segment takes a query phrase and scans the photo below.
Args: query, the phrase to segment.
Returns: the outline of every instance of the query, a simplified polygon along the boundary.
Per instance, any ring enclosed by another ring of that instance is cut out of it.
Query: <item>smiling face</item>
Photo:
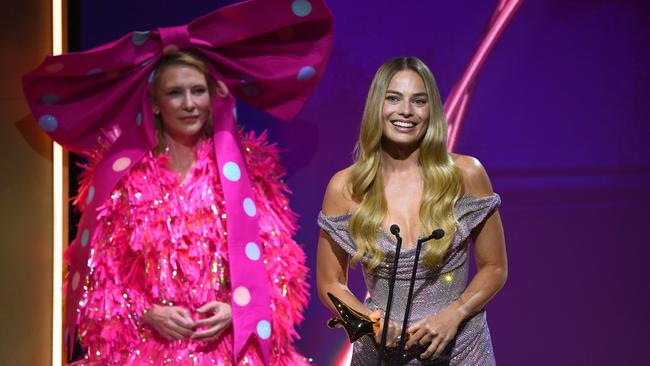
[[[395,73],[391,79],[385,94],[382,108],[383,130],[383,139],[385,143],[393,144],[404,147],[419,144],[427,129],[429,122],[430,111],[429,100],[423,80],[414,70],[403,70]]]
[[[200,138],[210,112],[211,100],[206,76],[200,71],[194,67],[186,65],[168,65],[161,70],[153,92],[154,113],[160,116],[165,137],[187,145],[194,145]]]

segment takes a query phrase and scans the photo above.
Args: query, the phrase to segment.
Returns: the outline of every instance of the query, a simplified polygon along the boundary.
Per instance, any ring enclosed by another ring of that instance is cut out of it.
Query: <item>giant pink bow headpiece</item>
[[[94,173],[92,182],[84,196],[85,210],[79,224],[78,234],[69,249],[70,276],[67,285],[66,332],[69,346],[73,342],[83,279],[87,277],[90,246],[97,225],[96,208],[106,201],[118,182],[156,143],[151,101],[148,92],[157,62],[166,53],[192,48],[209,61],[210,72],[215,79],[224,81],[231,92],[250,104],[280,119],[290,119],[296,115],[319,80],[329,56],[332,40],[332,18],[323,0],[251,0],[223,8],[183,26],[164,28],[149,32],[134,32],[118,40],[88,51],[47,57],[41,65],[24,77],[24,90],[30,107],[41,127],[55,140],[71,151],[84,154],[89,154],[108,131],[118,131],[119,135],[103,156]],[[258,235],[258,219],[249,177],[237,133],[234,98],[230,95],[225,98],[213,97],[214,146],[226,203],[228,243],[234,332],[234,355],[237,360],[251,336],[256,337],[267,363],[270,349],[271,323],[270,297],[266,272],[260,256],[261,246]]]

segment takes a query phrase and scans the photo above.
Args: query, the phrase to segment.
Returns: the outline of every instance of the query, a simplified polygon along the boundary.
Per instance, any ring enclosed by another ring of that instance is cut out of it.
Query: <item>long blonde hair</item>
[[[423,257],[426,264],[432,266],[441,263],[451,244],[456,224],[453,208],[463,194],[462,174],[447,151],[447,123],[442,107],[441,99],[434,77],[426,65],[416,57],[399,57],[390,60],[383,64],[376,73],[370,87],[366,101],[361,125],[359,139],[355,148],[355,160],[348,180],[352,198],[359,205],[351,216],[349,227],[351,235],[357,246],[357,252],[352,258],[353,265],[364,257],[368,258],[368,268],[375,269],[383,259],[383,254],[377,243],[377,234],[387,212],[387,203],[384,194],[381,171],[382,141],[383,128],[382,107],[388,86],[393,76],[399,71],[411,70],[417,73],[423,80],[429,100],[429,119],[426,132],[420,144],[419,165],[423,181],[423,192],[419,212],[420,225],[423,233],[427,234],[438,228],[444,229],[446,234],[441,240],[429,242],[425,247]]]

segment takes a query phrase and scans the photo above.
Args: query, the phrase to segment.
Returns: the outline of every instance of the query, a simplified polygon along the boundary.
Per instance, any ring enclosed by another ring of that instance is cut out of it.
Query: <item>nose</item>
[[[412,106],[410,102],[408,100],[404,99],[400,103],[398,111],[399,114],[405,117],[410,117],[413,113]]]
[[[195,102],[194,102],[192,94],[190,90],[189,90],[184,93],[184,94],[182,106],[184,110],[189,111],[193,111],[196,106]]]

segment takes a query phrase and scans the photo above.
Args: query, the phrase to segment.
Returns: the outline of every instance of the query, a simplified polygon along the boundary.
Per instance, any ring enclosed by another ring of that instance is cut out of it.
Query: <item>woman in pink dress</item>
[[[151,91],[159,141],[155,149],[146,154],[117,185],[110,198],[97,212],[101,222],[91,243],[90,274],[80,307],[79,335],[87,351],[83,364],[201,364],[234,365],[232,356],[231,297],[227,235],[227,214],[211,137],[211,97],[224,97],[229,92],[224,82],[211,80],[205,63],[191,53],[182,52],[161,58],[152,83]],[[255,196],[254,200],[259,211],[262,248],[249,249],[266,263],[273,313],[271,324],[273,329],[271,361],[272,365],[302,365],[308,363],[290,344],[295,335],[294,325],[301,320],[308,294],[304,251],[291,238],[295,233],[295,215],[287,208],[286,185],[280,182],[284,173],[275,148],[266,144],[265,137],[242,133],[242,142]],[[254,342],[242,351],[241,364],[262,365],[261,353]],[[86,196],[82,195],[76,201],[83,202]]]
[[[76,238],[65,254],[70,266],[66,291],[66,337],[69,345],[78,338],[86,349],[85,357],[74,364],[87,365],[303,365],[309,362],[292,347],[308,294],[304,251],[292,240],[297,222],[288,205],[277,150],[266,142],[265,134],[257,135],[238,130],[234,95],[278,118],[289,119],[296,115],[322,74],[331,48],[331,15],[322,0],[277,1],[251,0],[226,7],[183,26],[163,28],[150,32],[134,32],[118,40],[89,51],[50,57],[24,78],[25,95],[41,128],[64,147],[89,158],[76,202],[83,212]]]

